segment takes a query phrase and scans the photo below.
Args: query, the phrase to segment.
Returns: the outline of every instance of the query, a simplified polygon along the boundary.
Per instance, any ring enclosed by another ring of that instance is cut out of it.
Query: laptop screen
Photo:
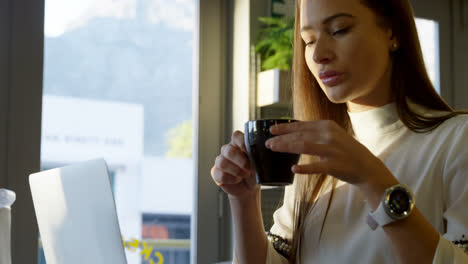
[[[126,264],[126,260],[113,197],[109,180],[107,165],[103,159],[99,159],[32,174],[29,178],[33,201],[47,264],[71,264],[94,263],[99,264],[103,263]]]

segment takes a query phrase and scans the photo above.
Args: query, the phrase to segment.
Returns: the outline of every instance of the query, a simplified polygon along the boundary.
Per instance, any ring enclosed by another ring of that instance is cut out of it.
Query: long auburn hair
[[[454,111],[439,95],[432,84],[426,70],[414,20],[414,14],[408,0],[359,0],[363,4],[374,12],[379,26],[391,28],[400,45],[397,51],[392,53],[392,74],[391,85],[399,117],[406,127],[417,133],[423,133],[431,131],[436,128],[444,121],[459,114],[467,114],[468,112]],[[333,120],[352,136],[353,131],[347,111],[346,103],[336,104],[329,101],[307,66],[305,59],[305,44],[300,35],[300,22],[301,0],[296,0],[296,16],[294,42],[293,71],[293,91],[294,115],[296,119],[305,121],[324,120]],[[321,227],[319,241],[322,234],[323,228],[338,180],[328,175],[296,175],[293,187],[295,195],[294,202],[292,248],[289,263],[300,263],[301,249],[306,217],[313,209],[320,194],[326,190],[330,190],[330,194],[324,220]],[[425,117],[411,110],[407,103],[406,98],[417,104],[424,106],[430,109],[449,112],[445,115],[436,117]],[[301,157],[301,162],[308,162],[313,158],[305,155]]]

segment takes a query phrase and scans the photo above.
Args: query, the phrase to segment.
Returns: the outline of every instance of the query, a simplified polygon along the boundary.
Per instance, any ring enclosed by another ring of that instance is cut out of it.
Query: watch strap
[[[374,212],[370,212],[368,215],[367,219],[367,223],[370,227],[373,231],[374,230],[379,226],[384,226],[391,223],[396,221],[396,220],[390,217],[385,210],[384,206],[384,201],[381,201],[381,202],[378,207]]]

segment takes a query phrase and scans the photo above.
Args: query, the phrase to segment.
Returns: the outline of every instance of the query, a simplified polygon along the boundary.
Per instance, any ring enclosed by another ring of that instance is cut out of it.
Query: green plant
[[[192,158],[192,147],[193,149],[192,142],[193,142],[192,137],[192,131],[193,129],[192,120],[182,122],[175,127],[169,130],[166,135],[166,139],[168,147],[168,152],[166,153],[166,157],[173,158]]]
[[[294,17],[260,17],[259,19],[265,26],[260,32],[258,41],[255,46],[255,52],[260,54],[261,60],[261,67],[262,71],[277,68],[283,70],[290,70],[292,62],[293,50],[294,24]]]

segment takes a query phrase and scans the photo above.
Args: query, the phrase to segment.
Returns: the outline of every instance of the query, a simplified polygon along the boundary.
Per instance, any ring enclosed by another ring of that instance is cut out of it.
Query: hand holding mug
[[[215,183],[219,186],[232,198],[241,198],[253,193],[254,192],[259,190],[259,187],[256,183],[254,169],[247,156],[247,150],[244,141],[244,135],[241,131],[236,131],[232,134],[231,143],[222,146],[220,155],[216,158],[215,163],[211,170],[211,176]]]

